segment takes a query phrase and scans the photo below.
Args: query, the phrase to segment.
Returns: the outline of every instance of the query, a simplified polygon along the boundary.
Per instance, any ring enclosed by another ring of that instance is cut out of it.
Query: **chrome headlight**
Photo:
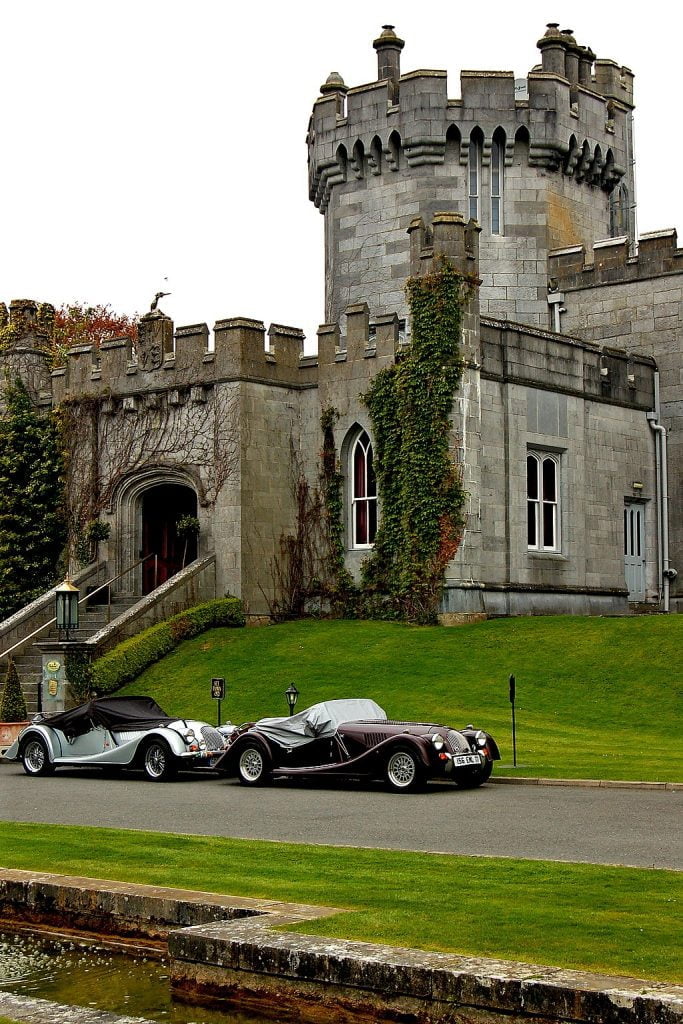
[[[196,737],[195,733],[193,729],[186,729],[182,734],[185,740],[189,743],[195,742]]]
[[[487,737],[485,733],[481,730],[476,732],[474,739],[477,746],[481,748],[486,746],[487,742]]]
[[[445,747],[446,741],[444,737],[440,733],[436,733],[431,736],[431,741],[434,747],[437,751],[441,751]]]

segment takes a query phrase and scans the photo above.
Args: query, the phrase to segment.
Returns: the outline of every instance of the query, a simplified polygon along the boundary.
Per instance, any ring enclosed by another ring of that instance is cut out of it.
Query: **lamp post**
[[[67,642],[70,638],[70,632],[78,628],[79,614],[78,604],[79,598],[79,589],[67,578],[55,590],[55,613],[57,630],[64,633]]]
[[[290,684],[290,685],[285,692],[285,696],[288,704],[290,717],[293,713],[299,696],[299,692],[294,684]]]

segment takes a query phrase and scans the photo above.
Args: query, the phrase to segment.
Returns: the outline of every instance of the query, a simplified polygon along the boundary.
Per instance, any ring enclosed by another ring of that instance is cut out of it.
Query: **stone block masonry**
[[[296,1013],[296,1019],[317,1024],[322,1020],[355,1022],[383,1020],[450,1024],[457,1019],[473,1024],[521,1024],[524,1020],[544,1024],[679,1024],[683,1021],[683,988],[639,979],[598,975],[521,963],[414,950],[283,932],[282,927],[342,912],[337,909],[0,868],[0,914],[7,921],[66,925],[93,934],[137,936],[168,943],[173,988],[187,997]]]

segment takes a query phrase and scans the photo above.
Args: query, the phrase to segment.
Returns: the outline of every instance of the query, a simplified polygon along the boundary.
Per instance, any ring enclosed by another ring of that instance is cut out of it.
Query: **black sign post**
[[[516,767],[516,736],[515,713],[516,681],[515,677],[512,673],[509,677],[509,695],[512,711],[512,728],[513,750],[513,766]]]
[[[218,701],[217,710],[217,726],[221,727],[221,702],[225,697],[225,679],[221,677],[215,677],[211,679],[211,696]]]

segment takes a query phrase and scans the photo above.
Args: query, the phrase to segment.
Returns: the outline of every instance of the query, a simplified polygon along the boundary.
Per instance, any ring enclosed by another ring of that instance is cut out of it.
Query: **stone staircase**
[[[79,607],[79,629],[70,632],[69,637],[72,641],[86,641],[109,622],[115,620],[139,600],[139,597],[113,595],[109,611],[107,603],[89,605],[88,601]],[[38,647],[31,645],[24,653],[17,655],[14,659],[29,715],[38,711],[38,691],[42,675],[42,655]],[[62,639],[54,626],[45,630],[36,638],[38,642]]]
[[[74,582],[86,596],[102,586],[98,593],[79,604],[79,629],[70,632],[69,640],[82,644],[90,657],[97,658],[125,639],[188,608],[216,598],[215,554],[211,553],[196,560],[145,596],[113,592],[108,605],[108,592],[101,579],[108,580],[107,563],[93,563],[75,576]],[[55,615],[55,589],[53,588],[0,624],[0,690],[3,684],[7,655],[11,654],[15,662],[29,714],[37,712],[39,688],[42,677],[42,655],[40,645],[46,641],[62,641],[54,626],[48,625]],[[114,578],[109,577],[109,585],[115,584],[127,571]]]

